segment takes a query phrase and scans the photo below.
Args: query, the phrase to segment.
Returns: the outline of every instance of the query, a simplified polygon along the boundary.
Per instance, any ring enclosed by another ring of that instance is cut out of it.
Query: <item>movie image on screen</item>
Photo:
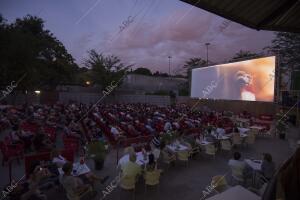
[[[223,99],[228,100],[262,101],[272,102],[274,98],[275,69],[275,55],[270,57],[266,57],[231,63],[199,68],[192,70],[191,91],[191,97],[194,98]]]

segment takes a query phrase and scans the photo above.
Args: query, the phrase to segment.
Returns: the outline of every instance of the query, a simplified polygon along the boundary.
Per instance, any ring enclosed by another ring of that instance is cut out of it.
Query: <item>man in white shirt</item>
[[[110,129],[111,132],[114,136],[115,137],[117,138],[120,134],[119,130],[115,127],[113,126],[111,126],[111,131]]]
[[[244,172],[246,165],[246,163],[245,162],[240,160],[241,156],[242,155],[238,152],[234,152],[233,159],[230,159],[228,163],[229,167],[230,166],[232,170],[232,176],[237,179],[242,180],[244,179]]]
[[[172,130],[172,126],[170,122],[168,121],[167,121],[164,126],[164,129],[167,133],[167,131]]]
[[[219,126],[216,130],[217,134],[220,136],[224,136],[226,132],[225,129],[224,129],[220,127]]]

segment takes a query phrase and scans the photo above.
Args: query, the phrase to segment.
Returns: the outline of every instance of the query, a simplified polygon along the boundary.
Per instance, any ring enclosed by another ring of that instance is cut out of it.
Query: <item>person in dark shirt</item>
[[[268,153],[264,153],[266,154],[263,154],[263,161],[261,167],[261,172],[264,177],[269,180],[271,179],[275,172],[275,164],[272,160],[272,156]]]

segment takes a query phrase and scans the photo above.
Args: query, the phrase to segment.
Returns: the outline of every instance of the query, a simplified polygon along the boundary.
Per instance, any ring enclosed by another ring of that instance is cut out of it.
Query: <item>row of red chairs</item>
[[[24,160],[25,164],[25,172],[27,179],[28,177],[30,172],[30,168],[31,168],[33,162],[40,161],[51,161],[51,152],[44,152],[42,153],[38,153],[31,155],[29,155],[25,156]],[[61,150],[61,155],[67,160],[71,162],[74,162],[74,151],[71,149],[63,149],[65,150]]]
[[[10,138],[9,137],[5,137],[4,141],[0,141],[0,147],[2,155],[2,166],[4,166],[5,162],[7,162],[11,160],[18,159],[22,159],[24,154],[24,144],[20,143],[13,144]]]

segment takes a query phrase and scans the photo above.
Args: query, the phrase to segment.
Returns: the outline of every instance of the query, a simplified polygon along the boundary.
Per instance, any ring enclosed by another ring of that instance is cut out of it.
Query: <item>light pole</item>
[[[205,43],[206,47],[207,58],[206,61],[207,67],[208,65],[208,46],[211,44],[209,43]]]
[[[171,74],[170,75],[170,70],[171,66],[170,68],[171,64],[171,58],[173,57],[169,56],[168,55],[169,61],[169,77]]]

